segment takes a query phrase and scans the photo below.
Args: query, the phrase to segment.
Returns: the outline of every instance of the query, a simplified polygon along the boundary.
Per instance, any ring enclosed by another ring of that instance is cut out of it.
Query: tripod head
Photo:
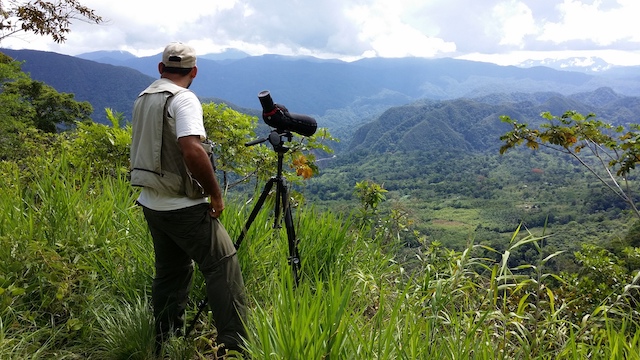
[[[290,149],[284,145],[285,141],[292,141],[292,134],[289,130],[280,131],[276,130],[272,130],[268,136],[263,138],[257,139],[250,142],[244,143],[247,147],[259,144],[268,141],[273,147],[276,152],[281,153],[285,153]]]

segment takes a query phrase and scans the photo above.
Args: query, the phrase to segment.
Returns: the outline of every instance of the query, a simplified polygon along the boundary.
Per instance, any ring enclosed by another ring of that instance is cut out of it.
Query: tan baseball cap
[[[178,68],[192,68],[196,66],[196,55],[195,50],[191,47],[187,45],[180,42],[173,42],[166,46],[163,53],[162,60],[163,64],[167,67]]]

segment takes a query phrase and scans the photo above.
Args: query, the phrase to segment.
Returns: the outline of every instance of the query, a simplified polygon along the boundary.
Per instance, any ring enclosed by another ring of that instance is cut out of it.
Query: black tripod
[[[297,286],[299,281],[300,259],[297,245],[298,241],[295,234],[288,190],[285,179],[282,174],[283,162],[283,156],[290,149],[284,145],[284,138],[291,142],[292,134],[288,131],[273,130],[268,137],[256,140],[244,145],[250,146],[269,141],[278,155],[277,171],[277,175],[269,179],[264,188],[257,202],[249,216],[235,245],[236,249],[239,248],[251,225],[257,215],[275,183],[276,191],[274,215],[274,228],[280,228],[280,220],[281,210],[284,215],[284,220],[288,239],[289,255],[288,261],[291,266],[295,285]]]
[[[295,286],[299,284],[299,273],[301,265],[298,249],[298,240],[295,235],[289,195],[285,179],[282,174],[283,162],[283,156],[290,149],[284,145],[284,139],[291,142],[292,136],[290,131],[273,130],[268,137],[255,140],[244,145],[250,146],[269,141],[278,155],[277,172],[276,176],[270,178],[266,184],[257,202],[247,220],[235,245],[235,249],[239,249],[251,225],[261,208],[275,183],[276,191],[274,215],[274,228],[280,228],[280,216],[284,213],[284,218],[288,241],[289,253],[288,261],[291,267]],[[197,320],[208,304],[208,299],[206,298],[200,302],[198,311],[186,333],[187,336],[191,333]]]

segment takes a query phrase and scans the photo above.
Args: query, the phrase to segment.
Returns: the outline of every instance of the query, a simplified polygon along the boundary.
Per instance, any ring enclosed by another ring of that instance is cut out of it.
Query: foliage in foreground
[[[630,173],[640,161],[640,124],[631,124],[628,129],[623,126],[614,126],[596,118],[595,114],[584,115],[574,111],[568,111],[560,116],[555,116],[548,112],[544,112],[540,116],[546,121],[537,129],[530,129],[527,123],[521,123],[506,116],[502,116],[501,120],[512,125],[513,129],[500,138],[504,143],[500,150],[501,154],[512,148],[525,144],[529,149],[537,150],[541,147],[549,148],[560,153],[566,154],[575,159],[592,174],[614,194],[625,202],[633,211],[636,217],[640,218],[640,212],[636,206],[636,200],[633,195],[636,186],[631,185],[629,179]]]
[[[31,32],[37,35],[50,37],[57,43],[61,43],[66,40],[66,36],[70,31],[70,25],[73,20],[82,20],[91,23],[99,24],[103,21],[101,17],[95,14],[95,11],[83,5],[77,0],[60,0],[55,2],[42,0],[36,1],[14,1],[6,1],[0,11],[0,41],[8,37],[14,36],[21,32]]]
[[[470,243],[464,251],[452,251],[435,242],[423,242],[411,249],[401,246],[401,219],[374,211],[383,199],[376,184],[360,183],[358,193],[372,195],[362,197],[363,212],[352,216],[304,208],[296,209],[294,217],[302,258],[302,281],[296,289],[292,284],[283,229],[273,229],[272,204],[265,204],[238,252],[251,301],[247,350],[253,359],[272,358],[396,359],[523,358],[533,359],[638,358],[640,351],[637,307],[638,279],[624,269],[611,267],[613,259],[603,249],[588,249],[578,254],[586,269],[578,278],[549,270],[556,254],[542,256],[545,238],[517,229],[504,252]],[[135,193],[121,173],[96,172],[86,166],[74,167],[64,149],[54,154],[44,154],[25,163],[1,162],[0,171],[4,180],[0,185],[0,256],[5,260],[0,263],[0,357],[4,359],[150,359],[152,337],[149,304],[149,286],[153,272],[153,258],[150,238],[139,209],[134,205]],[[215,331],[209,316],[204,315],[189,338],[173,339],[163,350],[171,359],[189,359],[213,356]],[[237,236],[252,205],[229,198],[223,221],[233,238]],[[541,255],[535,263],[510,265],[509,255],[528,245]],[[193,317],[195,302],[203,297],[202,280],[197,277],[189,317]],[[606,275],[618,277],[605,286],[598,285]]]

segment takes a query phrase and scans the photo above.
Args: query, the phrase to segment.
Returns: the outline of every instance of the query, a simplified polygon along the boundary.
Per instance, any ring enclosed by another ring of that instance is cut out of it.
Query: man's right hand
[[[211,217],[215,218],[219,218],[219,217],[222,213],[224,209],[224,204],[222,200],[218,201],[212,201],[210,204],[210,209],[209,213]]]

